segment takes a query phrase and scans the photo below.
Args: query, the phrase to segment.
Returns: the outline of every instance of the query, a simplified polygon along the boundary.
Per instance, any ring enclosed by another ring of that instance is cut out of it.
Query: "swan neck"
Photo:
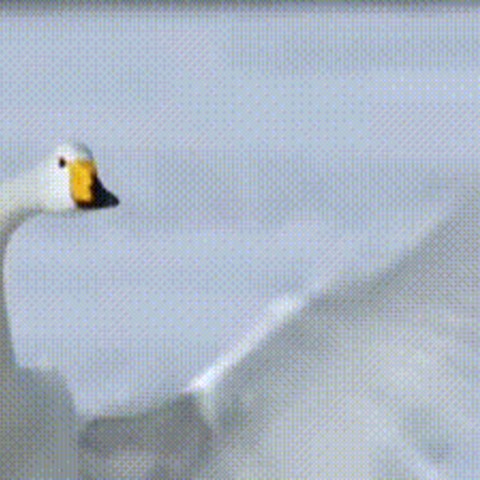
[[[32,208],[28,208],[22,204],[19,198],[12,195],[2,195],[0,198],[0,279],[1,283],[0,288],[0,379],[5,379],[5,377],[12,373],[15,365],[15,359],[7,309],[6,294],[6,284],[5,269],[8,246],[11,237],[15,230],[28,218],[35,214],[36,210]]]
[[[4,272],[5,268],[5,253],[6,249],[1,245],[2,252],[1,253],[1,259],[0,272],[2,280],[0,291],[0,377],[6,376],[13,368],[15,364],[15,360],[11,332],[8,318],[8,314],[6,305],[5,284]]]

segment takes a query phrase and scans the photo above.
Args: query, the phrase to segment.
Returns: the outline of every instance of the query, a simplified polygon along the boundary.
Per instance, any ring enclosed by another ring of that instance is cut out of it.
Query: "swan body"
[[[22,368],[17,365],[13,349],[6,303],[4,281],[0,293],[0,479],[54,479],[77,478],[78,472],[77,445],[77,421],[72,399],[63,380],[56,372]],[[83,144],[66,144],[57,148],[48,158],[35,169],[7,182],[0,187],[0,273],[3,280],[7,246],[13,232],[27,219],[43,212],[52,213],[79,211],[114,206],[118,204],[117,198],[103,187],[98,177],[97,169],[91,151]]]
[[[397,254],[367,273],[334,279],[330,284],[297,293],[270,310],[259,329],[194,379],[179,399],[132,415],[99,417],[86,425],[81,434],[80,455],[91,478],[198,479],[292,478],[321,479],[440,479],[479,478],[480,384],[479,346],[480,290],[480,200],[477,185],[456,185],[438,216],[430,216]]]

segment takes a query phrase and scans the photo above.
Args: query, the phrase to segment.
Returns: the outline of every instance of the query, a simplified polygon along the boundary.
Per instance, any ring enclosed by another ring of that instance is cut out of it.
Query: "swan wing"
[[[81,432],[79,442],[80,450],[81,478],[87,479],[108,478],[161,478],[167,480],[171,478],[189,478],[191,472],[198,468],[212,440],[212,432],[199,411],[195,397],[184,395],[167,402],[159,407],[147,409],[143,412],[126,415],[100,416],[86,423]]]
[[[130,417],[103,417],[90,422],[83,430],[80,447],[93,466],[115,474],[134,458],[138,468],[129,474],[144,478],[197,478],[220,479],[255,478],[410,478],[475,478],[480,474],[478,427],[478,370],[479,264],[479,199],[476,187],[461,188],[442,216],[426,226],[424,233],[383,268],[352,280],[340,279],[328,288],[313,289],[291,297],[272,308],[260,328],[191,383],[184,396],[160,408]]]
[[[194,381],[193,387],[217,432],[210,456],[204,468],[193,478],[420,478],[477,478],[480,468],[476,453],[478,449],[478,370],[479,267],[479,200],[476,188],[461,188],[444,213],[426,228],[414,244],[403,251],[381,270],[352,281],[339,281],[326,291],[318,289],[288,300],[278,314],[273,313],[275,328],[259,341],[253,340],[249,348],[242,346],[231,364],[228,358]]]

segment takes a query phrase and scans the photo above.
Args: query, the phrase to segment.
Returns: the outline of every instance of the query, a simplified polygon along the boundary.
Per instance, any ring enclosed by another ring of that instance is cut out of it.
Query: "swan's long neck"
[[[27,178],[21,177],[20,179],[12,181],[2,185],[2,190],[0,194],[0,277],[1,281],[0,288],[0,378],[2,379],[9,375],[13,370],[15,365],[15,359],[10,328],[7,309],[5,286],[6,288],[5,269],[8,243],[13,233],[19,225],[39,211],[39,210],[33,202],[34,197],[29,190],[29,183]]]

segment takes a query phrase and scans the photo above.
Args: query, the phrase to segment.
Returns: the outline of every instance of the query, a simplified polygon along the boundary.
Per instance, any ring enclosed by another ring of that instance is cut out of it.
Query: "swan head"
[[[69,143],[58,146],[37,172],[40,176],[38,186],[40,209],[49,212],[96,209],[113,207],[119,204],[118,198],[104,187],[100,180],[96,163],[89,148],[82,143]]]

